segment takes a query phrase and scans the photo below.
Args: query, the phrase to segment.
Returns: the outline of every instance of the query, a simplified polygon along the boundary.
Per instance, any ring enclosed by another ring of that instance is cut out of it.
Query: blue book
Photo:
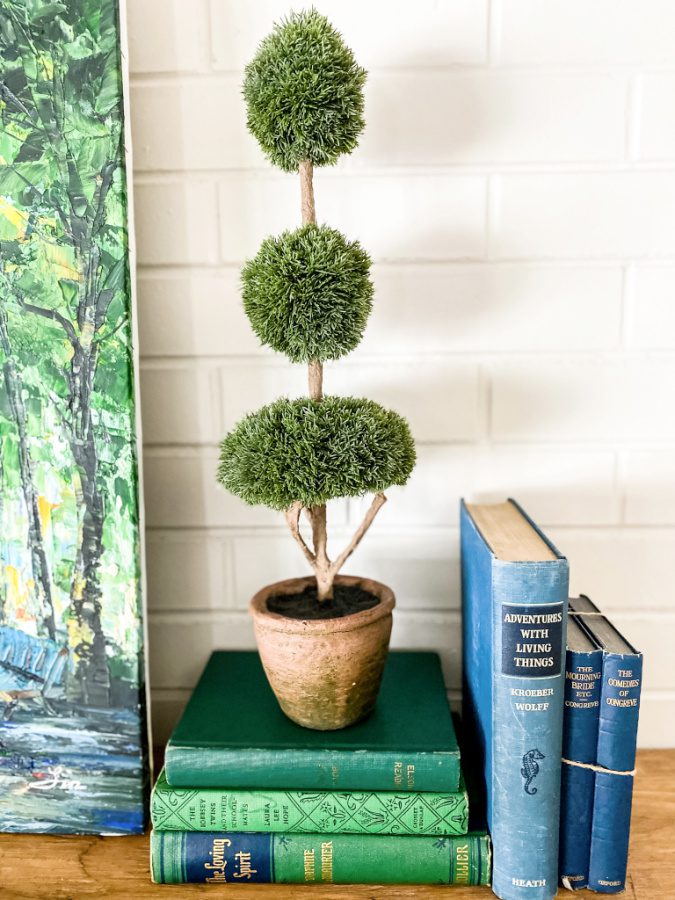
[[[557,891],[565,632],[568,588],[568,563],[514,501],[493,505],[461,504],[461,522],[464,670],[463,713],[470,761],[483,772],[487,820],[493,842],[493,891],[504,900],[551,900]]]
[[[563,727],[563,747],[562,756],[559,872],[561,885],[572,890],[582,889],[588,885],[595,776],[594,766],[596,761],[602,670],[602,650],[574,616],[568,618]]]
[[[593,890],[605,893],[617,893],[625,890],[638,721],[642,675],[642,656],[618,631],[586,596],[571,601],[571,608],[602,649],[603,662],[598,733],[588,886]]]

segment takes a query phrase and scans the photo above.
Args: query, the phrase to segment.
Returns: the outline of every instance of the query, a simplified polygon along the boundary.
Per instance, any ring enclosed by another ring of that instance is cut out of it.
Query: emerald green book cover
[[[216,651],[211,657],[184,712],[167,745],[165,760],[166,779],[172,787],[277,788],[287,790],[333,790],[414,792],[419,791],[455,792],[460,785],[460,754],[450,712],[438,655],[430,652],[393,652],[389,655],[376,708],[368,718],[348,728],[332,732],[311,731],[294,723],[283,714],[267,681],[257,652]]]
[[[490,885],[490,839],[484,832],[455,837],[428,837],[309,834],[253,834],[226,832],[155,832],[151,836],[151,872],[154,883],[191,883],[224,884],[260,883],[411,884]]]
[[[151,810],[153,828],[160,831],[219,831],[354,834],[464,835],[468,829],[468,798],[462,783],[459,791],[450,793],[426,792],[305,791],[285,790],[236,790],[212,788],[183,789],[169,786],[162,770],[152,793]]]

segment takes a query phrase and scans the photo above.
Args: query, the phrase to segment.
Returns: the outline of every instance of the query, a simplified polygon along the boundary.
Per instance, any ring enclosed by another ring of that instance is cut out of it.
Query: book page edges
[[[538,532],[523,515],[518,507],[510,501],[494,504],[480,504],[466,503],[466,507],[477,528],[497,559],[507,562],[554,562],[560,559]]]

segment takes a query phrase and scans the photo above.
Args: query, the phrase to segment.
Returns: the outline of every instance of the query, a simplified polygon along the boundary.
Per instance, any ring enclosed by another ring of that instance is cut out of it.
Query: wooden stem
[[[348,545],[336,559],[331,566],[333,579],[357,547],[371,525],[375,517],[386,501],[386,496],[380,492],[375,495],[371,504],[363,520],[357,529]]]
[[[299,163],[299,170],[301,194],[301,212],[303,225],[312,224],[316,224],[316,216],[313,183],[313,164],[308,160]]]
[[[306,558],[316,572],[316,556],[311,551],[305,542],[299,530],[299,522],[303,506],[298,500],[290,506],[285,512],[285,516],[291,532]]]
[[[299,166],[302,225],[316,224],[316,215],[313,182],[313,164],[307,160],[301,162]],[[319,360],[310,360],[308,366],[308,381],[310,397],[314,400],[321,400],[323,395],[323,366]]]
[[[318,598],[320,602],[333,598],[333,577],[331,561],[327,553],[327,527],[326,504],[311,507],[312,538],[314,547],[315,563],[315,571],[317,580]]]
[[[310,360],[308,364],[308,381],[309,393],[312,400],[321,400],[323,397],[323,366],[321,362],[317,360]]]
[[[313,567],[316,575],[318,596],[319,601],[332,599],[334,574],[327,550],[326,504],[305,510],[312,527],[313,557]],[[316,225],[316,214],[313,181],[313,166],[312,161],[306,160],[299,163],[302,225]],[[323,397],[323,366],[321,360],[313,359],[308,362],[308,386],[310,398],[315,401],[321,401]]]

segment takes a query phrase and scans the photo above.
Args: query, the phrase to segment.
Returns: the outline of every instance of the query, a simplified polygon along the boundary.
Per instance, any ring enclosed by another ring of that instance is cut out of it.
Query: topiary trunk
[[[330,561],[327,554],[327,512],[325,503],[318,506],[310,507],[307,512],[312,528],[312,539],[315,561],[313,566],[317,582],[317,595],[320,602],[333,599],[333,585],[336,572],[332,571]],[[313,164],[307,159],[299,164],[302,225],[316,225],[316,216],[313,183]],[[310,398],[320,402],[323,398],[323,363],[317,359],[311,359],[308,364],[308,384]]]

